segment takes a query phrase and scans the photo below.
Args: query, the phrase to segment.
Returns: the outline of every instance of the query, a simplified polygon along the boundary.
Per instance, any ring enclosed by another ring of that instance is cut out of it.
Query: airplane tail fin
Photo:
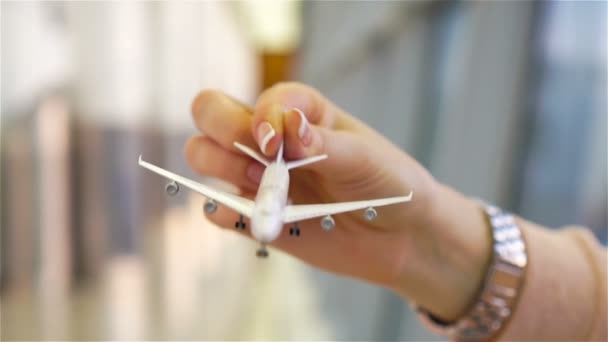
[[[326,159],[328,156],[325,154],[321,155],[320,155],[307,158],[289,162],[286,165],[288,169],[289,170],[302,166],[310,164]]]
[[[234,146],[244,153],[266,166],[270,165],[269,164],[269,161],[264,157],[248,147],[237,142],[234,142]]]
[[[284,142],[281,142],[281,144],[279,148],[279,150],[276,157],[276,162],[283,160],[284,146]]]

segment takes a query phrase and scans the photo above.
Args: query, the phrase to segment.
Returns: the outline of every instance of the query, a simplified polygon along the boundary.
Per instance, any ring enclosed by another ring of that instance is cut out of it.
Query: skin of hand
[[[421,165],[374,130],[333,104],[314,89],[298,83],[280,83],[263,92],[252,108],[219,91],[205,90],[196,97],[192,106],[194,123],[202,135],[191,137],[185,147],[185,156],[190,166],[199,174],[220,178],[239,187],[243,195],[253,199],[264,167],[235,148],[232,142],[237,141],[262,152],[269,158],[275,157],[280,145],[284,141],[285,160],[296,160],[326,153],[329,159],[292,170],[289,196],[293,204],[327,203],[363,200],[406,195],[413,191],[413,198],[410,202],[377,208],[379,216],[371,222],[365,220],[361,211],[335,215],[336,228],[328,232],[321,229],[319,219],[300,221],[301,236],[290,236],[287,229],[270,245],[321,269],[375,283],[393,290],[443,319],[450,321],[463,314],[479,290],[491,255],[491,238],[480,205],[436,181]],[[219,205],[218,210],[207,218],[221,227],[233,227],[238,214]],[[246,229],[242,234],[251,235]]]

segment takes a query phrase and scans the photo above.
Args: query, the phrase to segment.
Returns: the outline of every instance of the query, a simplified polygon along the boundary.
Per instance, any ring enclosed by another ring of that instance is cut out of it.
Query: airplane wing
[[[211,187],[191,180],[168,171],[142,160],[141,155],[138,160],[139,165],[155,173],[159,174],[203,195],[216,201],[230,208],[247,217],[251,217],[254,204],[254,202],[248,199],[235,195],[218,190]]]
[[[410,201],[414,192],[410,192],[408,196],[395,197],[371,200],[325,204],[297,205],[289,205],[285,208],[284,223],[289,223],[323,216],[336,214],[372,207],[376,207],[399,203]]]

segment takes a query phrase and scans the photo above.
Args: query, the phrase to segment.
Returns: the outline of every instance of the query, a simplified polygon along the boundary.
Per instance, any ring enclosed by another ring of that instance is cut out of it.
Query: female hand
[[[371,222],[365,220],[361,211],[335,215],[336,228],[328,232],[322,230],[318,219],[299,222],[302,234],[298,237],[290,236],[285,229],[271,245],[313,265],[329,271],[369,281],[393,289],[445,319],[455,318],[463,312],[479,286],[489,257],[489,239],[483,231],[468,228],[472,225],[484,226],[482,213],[475,204],[440,184],[416,161],[369,127],[337,107],[311,87],[295,83],[282,83],[262,92],[254,107],[248,107],[218,91],[202,91],[193,102],[192,109],[195,125],[203,135],[193,137],[186,143],[185,154],[191,167],[200,174],[220,178],[239,187],[244,196],[254,197],[264,166],[233,148],[235,140],[257,150],[272,159],[284,141],[285,160],[296,160],[326,153],[329,159],[292,170],[289,197],[294,204],[329,203],[408,195],[413,190],[413,201],[378,208],[378,218]],[[220,205],[218,211],[207,218],[221,227],[233,227],[238,214]],[[459,210],[465,210],[457,225],[445,219]]]

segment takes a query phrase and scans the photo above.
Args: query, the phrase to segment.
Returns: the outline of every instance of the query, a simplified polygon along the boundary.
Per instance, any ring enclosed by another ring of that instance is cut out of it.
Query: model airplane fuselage
[[[325,204],[317,204],[295,205],[288,204],[289,176],[289,170],[301,166],[317,162],[326,159],[327,155],[316,156],[300,160],[287,162],[283,158],[283,146],[280,147],[276,160],[270,161],[248,147],[235,142],[234,145],[243,152],[266,166],[254,201],[232,194],[224,192],[207,185],[196,182],[168,171],[146,162],[139,158],[139,165],[172,180],[166,187],[167,194],[174,195],[179,191],[179,183],[208,197],[203,209],[211,215],[217,208],[217,202],[226,206],[239,213],[241,218],[235,224],[236,228],[245,229],[244,216],[250,218],[253,237],[262,244],[257,253],[258,257],[267,257],[266,245],[275,240],[281,233],[285,223],[295,223],[290,230],[290,235],[299,237],[300,231],[296,222],[322,216],[321,227],[326,230],[330,230],[336,225],[331,215],[365,208],[364,217],[369,220],[373,220],[377,215],[375,207],[411,201],[412,192],[406,196],[360,201]]]
[[[251,219],[252,233],[255,239],[265,244],[275,240],[281,232],[283,227],[283,223],[284,211],[287,204],[289,184],[289,172],[283,160],[269,164],[266,168],[261,180],[255,200],[255,203]]]

